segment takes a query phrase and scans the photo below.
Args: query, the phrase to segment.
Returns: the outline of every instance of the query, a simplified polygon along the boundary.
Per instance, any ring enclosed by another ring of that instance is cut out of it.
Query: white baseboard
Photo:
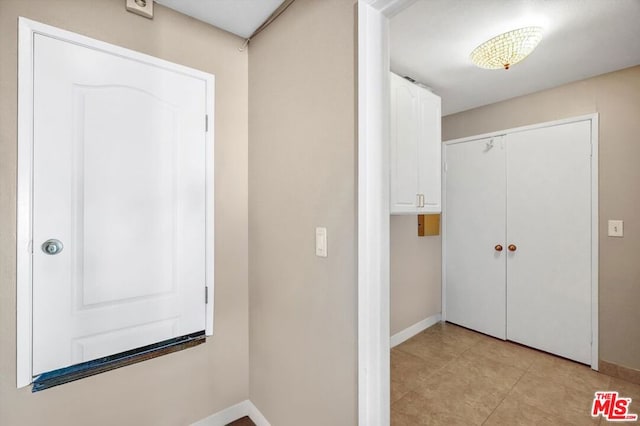
[[[245,416],[249,416],[256,426],[271,426],[265,417],[251,401],[247,399],[239,403],[211,415],[199,421],[192,424],[192,426],[224,426]],[[436,314],[421,321],[397,333],[390,338],[390,344],[393,348],[398,345],[440,321],[441,321],[441,314]]]
[[[271,426],[270,424],[264,416],[251,401],[247,400],[249,404],[249,410],[248,415],[251,419],[256,425],[257,426]]]
[[[248,415],[248,406],[249,400],[245,400],[211,415],[192,424],[192,426],[224,426],[238,419]]]
[[[246,400],[220,411],[192,424],[192,426],[225,426],[230,423],[248,415],[257,426],[271,426],[264,416],[250,400]]]
[[[392,348],[400,344],[435,324],[441,321],[441,314],[436,314],[421,321],[391,336],[390,340],[390,344],[391,348]]]

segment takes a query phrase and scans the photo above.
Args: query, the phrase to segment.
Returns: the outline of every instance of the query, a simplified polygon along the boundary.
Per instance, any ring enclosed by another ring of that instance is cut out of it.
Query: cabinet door
[[[445,183],[446,187],[444,232],[445,236],[444,253],[445,257],[446,303],[446,320],[499,338],[505,339],[505,284],[506,273],[505,222],[506,202],[505,198],[504,147],[502,139],[497,137],[449,145],[445,149]],[[502,252],[495,248],[499,245],[503,247]]]
[[[418,208],[419,212],[434,213],[441,211],[441,101],[440,97],[424,89],[420,89],[419,104],[419,130],[420,140],[418,144],[418,172],[419,182],[418,193],[422,195],[423,199],[421,204]]]
[[[507,251],[507,338],[511,340],[585,363],[591,363],[591,129],[590,120],[511,134],[507,135],[507,244],[515,245],[516,251]]]
[[[391,73],[391,92],[390,163],[390,179],[391,213],[409,213],[416,212],[418,203],[419,183],[418,169],[420,160],[417,154],[420,141],[419,134],[419,118],[418,114],[419,100],[418,87],[396,75]]]

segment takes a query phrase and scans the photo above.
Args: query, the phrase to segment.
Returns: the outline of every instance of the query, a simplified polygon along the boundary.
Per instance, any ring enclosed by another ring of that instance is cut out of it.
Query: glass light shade
[[[473,62],[479,67],[489,69],[509,69],[510,66],[521,61],[532,52],[541,40],[542,30],[540,27],[525,27],[501,34],[481,44],[472,51],[470,57]]]

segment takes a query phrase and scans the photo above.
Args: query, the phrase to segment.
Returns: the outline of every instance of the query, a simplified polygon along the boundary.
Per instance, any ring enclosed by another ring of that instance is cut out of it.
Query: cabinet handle
[[[517,250],[517,246],[513,244],[511,244],[508,246],[508,250],[512,252],[515,252]]]
[[[503,251],[503,246],[499,244],[494,247],[496,251],[500,252]]]

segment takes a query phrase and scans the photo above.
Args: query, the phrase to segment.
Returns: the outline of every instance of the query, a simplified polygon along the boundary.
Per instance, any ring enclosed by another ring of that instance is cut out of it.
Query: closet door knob
[[[494,247],[496,251],[500,252],[503,251],[503,246],[499,244]]]
[[[517,246],[513,244],[511,244],[508,246],[508,250],[512,252],[515,252],[517,250]]]

